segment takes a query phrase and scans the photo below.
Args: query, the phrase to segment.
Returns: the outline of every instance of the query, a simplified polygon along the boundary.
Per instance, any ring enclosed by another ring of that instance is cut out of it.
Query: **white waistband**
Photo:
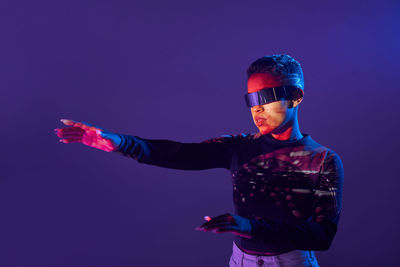
[[[267,262],[279,262],[281,258],[296,257],[304,258],[311,257],[311,258],[315,257],[314,255],[314,251],[296,250],[291,251],[277,255],[273,256],[263,255],[253,255],[243,252],[233,241],[233,256],[237,258],[241,258],[243,257],[250,260],[256,261],[260,259]]]

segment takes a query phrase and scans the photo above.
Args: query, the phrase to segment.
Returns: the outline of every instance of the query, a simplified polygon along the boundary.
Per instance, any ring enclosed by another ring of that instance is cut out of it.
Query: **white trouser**
[[[230,267],[319,267],[318,263],[315,257],[314,251],[293,250],[289,252],[274,256],[259,256],[248,254],[242,251],[238,248],[233,241],[233,252],[229,264]]]

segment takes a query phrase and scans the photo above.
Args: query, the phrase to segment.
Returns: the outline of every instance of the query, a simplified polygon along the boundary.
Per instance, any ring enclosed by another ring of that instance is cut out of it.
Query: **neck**
[[[292,141],[301,139],[303,136],[300,131],[298,122],[297,118],[294,118],[294,119],[290,121],[281,128],[272,132],[271,133],[271,134],[275,139],[283,141]]]

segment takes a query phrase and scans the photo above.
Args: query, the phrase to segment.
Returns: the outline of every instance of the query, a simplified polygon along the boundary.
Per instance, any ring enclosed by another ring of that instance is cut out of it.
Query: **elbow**
[[[330,229],[324,234],[320,236],[323,238],[319,239],[318,245],[318,249],[314,249],[320,251],[328,250],[331,246],[334,238],[335,237],[337,228],[335,227],[334,227]]]
[[[320,242],[319,246],[317,247],[319,248],[314,250],[320,251],[324,251],[328,250],[331,246],[333,239],[334,238],[328,238]]]
[[[315,242],[312,250],[318,251],[322,251],[327,250],[331,247],[332,243],[337,231],[337,224],[336,224],[331,221],[326,220],[315,225],[319,226],[314,228],[313,236],[314,238],[313,239]]]

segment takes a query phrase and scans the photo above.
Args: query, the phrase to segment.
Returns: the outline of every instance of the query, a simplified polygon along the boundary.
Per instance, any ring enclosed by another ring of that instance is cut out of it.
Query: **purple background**
[[[0,192],[0,266],[211,266],[227,266],[231,251],[233,235],[198,232],[193,229],[202,223],[205,215],[213,216],[233,211],[229,171],[222,169],[195,171],[172,170],[143,164],[115,153],[108,153],[80,144],[61,144],[53,132],[54,127],[64,127],[58,119],[65,118],[86,121],[116,132],[147,138],[195,142],[226,134],[257,132],[243,98],[246,91],[246,69],[251,62],[264,55],[287,53],[302,63],[305,77],[305,97],[299,109],[300,129],[318,142],[336,151],[343,159],[345,174],[343,208],[338,232],[330,249],[316,254],[321,266],[397,266],[400,215],[398,206],[399,168],[398,84],[400,33],[399,1],[210,1],[103,1],[28,1],[2,0],[0,6],[0,59],[2,146]]]

